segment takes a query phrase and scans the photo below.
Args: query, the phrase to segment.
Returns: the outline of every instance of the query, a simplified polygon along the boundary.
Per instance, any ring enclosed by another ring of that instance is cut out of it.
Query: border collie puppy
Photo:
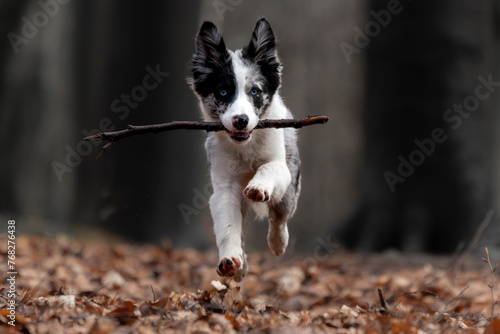
[[[289,237],[287,226],[295,211],[300,190],[300,161],[298,152],[296,130],[291,128],[281,129],[261,129],[253,131],[259,120],[293,118],[278,93],[281,82],[281,64],[277,54],[275,36],[267,19],[262,18],[256,23],[251,40],[247,46],[234,52],[227,49],[219,29],[211,22],[204,22],[196,38],[196,51],[191,62],[191,77],[187,80],[200,101],[200,107],[205,121],[221,121],[226,131],[209,133],[205,144],[214,192],[209,201],[219,253],[218,275],[241,281],[248,272],[247,259],[243,249],[242,226],[250,206],[261,217],[269,217],[268,246],[277,257],[286,251]]]

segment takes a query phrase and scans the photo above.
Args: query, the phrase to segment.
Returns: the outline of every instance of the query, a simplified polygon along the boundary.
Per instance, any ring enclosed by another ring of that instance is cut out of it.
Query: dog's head
[[[205,22],[201,27],[196,39],[196,52],[193,57],[191,66],[192,76],[188,80],[192,88],[198,96],[201,102],[201,108],[207,121],[221,121],[233,142],[240,143],[248,142],[251,137],[251,133],[258,123],[259,119],[265,114],[271,102],[280,85],[281,73],[281,66],[276,49],[276,40],[270,25],[266,19],[262,18],[256,23],[250,43],[242,49],[234,52],[227,49],[221,34],[217,27],[212,22]]]

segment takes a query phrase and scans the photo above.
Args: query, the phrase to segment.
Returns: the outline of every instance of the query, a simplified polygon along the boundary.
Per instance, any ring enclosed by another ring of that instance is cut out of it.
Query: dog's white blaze
[[[258,123],[259,119],[255,112],[250,96],[248,94],[249,85],[248,80],[251,74],[251,68],[250,68],[244,64],[241,58],[241,50],[237,50],[236,52],[230,52],[232,60],[233,68],[234,73],[237,85],[236,99],[222,116],[221,121],[226,128],[232,131],[236,131],[232,124],[233,116],[240,115],[247,115],[249,119],[249,122],[245,131],[252,131]]]

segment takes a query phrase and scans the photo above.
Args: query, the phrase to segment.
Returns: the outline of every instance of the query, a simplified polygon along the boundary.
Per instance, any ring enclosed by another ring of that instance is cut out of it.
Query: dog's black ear
[[[247,47],[244,48],[242,52],[244,57],[256,62],[267,75],[269,75],[273,85],[279,86],[281,70],[281,64],[277,54],[276,39],[273,31],[269,23],[265,18],[261,18],[257,22],[255,26],[251,40]]]
[[[193,56],[191,64],[191,77],[188,78],[188,82],[195,91],[203,96],[207,96],[214,88],[215,73],[225,73],[232,70],[231,57],[226,47],[220,31],[213,23],[204,21],[196,38],[196,52]]]
[[[217,27],[212,22],[204,22],[201,27],[196,39],[196,52],[193,58],[192,63],[193,74],[195,74],[197,70],[204,68],[214,68],[226,66],[230,63],[230,56],[227,50],[221,33]]]
[[[258,63],[263,62],[277,61],[279,64],[279,60],[277,58],[276,39],[273,31],[269,23],[265,18],[260,18],[257,22],[254,29],[251,40],[248,46],[244,48],[243,52],[248,58],[252,59]]]

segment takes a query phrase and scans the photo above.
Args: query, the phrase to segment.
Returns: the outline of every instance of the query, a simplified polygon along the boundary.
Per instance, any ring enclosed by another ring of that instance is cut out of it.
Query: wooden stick
[[[387,302],[381,289],[379,287],[377,290],[379,298],[380,303],[384,311],[387,312],[389,311],[389,306]]]
[[[94,141],[105,140],[110,141],[104,146],[96,159],[98,159],[105,153],[114,146],[116,142],[124,138],[140,135],[151,134],[155,134],[167,131],[182,129],[191,130],[204,130],[208,132],[221,131],[226,130],[221,122],[209,122],[187,121],[176,121],[174,122],[140,126],[128,125],[126,129],[113,132],[104,132],[83,138],[87,141]],[[255,129],[274,128],[284,128],[288,127],[299,128],[306,126],[317,124],[325,124],[330,118],[326,116],[315,115],[307,118],[299,119],[268,119],[259,121]]]

